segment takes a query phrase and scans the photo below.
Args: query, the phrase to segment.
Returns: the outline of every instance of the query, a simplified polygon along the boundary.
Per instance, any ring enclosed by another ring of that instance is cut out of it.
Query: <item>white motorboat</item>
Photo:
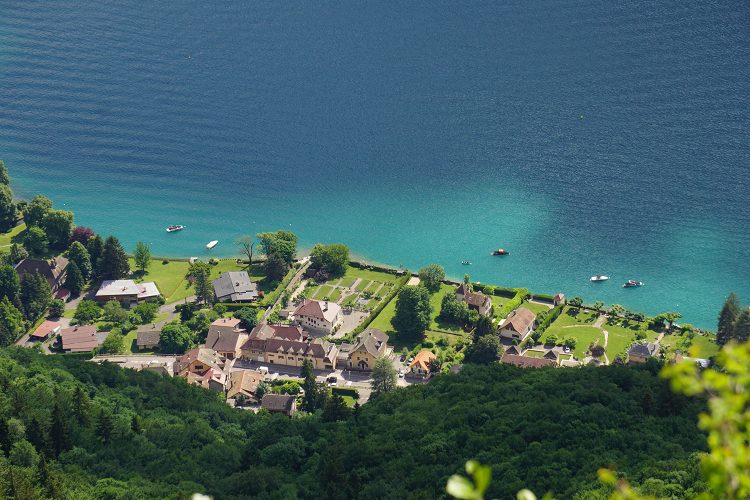
[[[631,280],[629,280],[622,286],[625,288],[638,287],[643,286],[643,282]]]
[[[167,233],[168,232],[174,232],[179,231],[185,228],[185,226],[181,225],[171,225],[166,228]]]
[[[595,282],[605,281],[609,279],[609,277],[604,275],[595,275],[597,276],[592,276],[590,279],[590,281]]]
[[[206,248],[210,250],[211,249],[215,247],[219,242],[218,240],[213,240],[206,244]]]

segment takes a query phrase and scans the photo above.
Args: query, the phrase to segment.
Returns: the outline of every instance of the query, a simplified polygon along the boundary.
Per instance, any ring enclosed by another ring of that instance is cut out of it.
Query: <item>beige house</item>
[[[230,373],[228,378],[226,399],[236,398],[239,394],[251,399],[255,399],[255,392],[258,386],[263,380],[264,375],[257,371],[251,370],[239,370]]]
[[[371,371],[377,359],[386,355],[388,346],[387,347],[388,335],[377,329],[371,328],[362,332],[357,338],[356,342],[348,355],[348,368],[354,370],[367,371]]]
[[[277,364],[301,367],[306,359],[311,359],[314,369],[323,370],[335,370],[337,362],[338,349],[335,344],[319,339],[308,339],[300,326],[271,325],[263,324],[254,329],[245,343],[241,347],[241,357],[246,360],[261,361],[271,364]]]
[[[218,391],[223,391],[226,385],[227,380],[227,376],[223,369],[223,359],[217,352],[212,349],[204,348],[195,348],[188,351],[175,362],[173,371],[175,375],[183,377],[191,384],[199,385],[206,388]]]
[[[465,302],[470,310],[474,310],[478,311],[480,315],[489,316],[492,310],[492,305],[491,298],[484,294],[477,292],[473,292],[468,284],[462,283],[456,290],[456,296],[457,300]]]
[[[343,314],[340,306],[334,302],[304,299],[291,315],[295,323],[310,331],[325,334],[330,334],[336,331],[340,327],[343,322]]]
[[[535,314],[531,311],[523,307],[519,307],[502,320],[499,325],[499,336],[521,342],[532,332],[536,318]]]
[[[158,298],[160,293],[155,283],[151,282],[140,283],[136,283],[132,280],[104,280],[101,285],[95,296],[96,300],[100,302],[107,302],[113,300],[120,302],[123,306],[128,307],[133,306],[139,303]]]
[[[239,326],[241,320],[235,319],[219,318],[210,325],[205,344],[207,348],[215,350],[222,356],[230,360],[241,356],[241,346],[248,340],[249,336],[247,332]]]

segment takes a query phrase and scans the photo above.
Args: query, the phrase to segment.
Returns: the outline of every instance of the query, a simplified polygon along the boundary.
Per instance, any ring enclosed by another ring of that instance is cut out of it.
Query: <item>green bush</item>
[[[564,309],[564,305],[560,304],[554,308],[544,313],[544,316],[537,327],[535,333],[541,336],[548,327],[557,319]]]

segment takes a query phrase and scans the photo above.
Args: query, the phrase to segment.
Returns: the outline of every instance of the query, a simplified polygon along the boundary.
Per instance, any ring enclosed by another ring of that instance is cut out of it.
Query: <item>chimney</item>
[[[327,311],[328,309],[328,303],[326,300],[324,303],[323,311]]]

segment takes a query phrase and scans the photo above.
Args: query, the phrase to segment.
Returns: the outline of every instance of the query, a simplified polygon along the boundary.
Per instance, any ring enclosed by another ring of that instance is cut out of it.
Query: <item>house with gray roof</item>
[[[296,396],[291,395],[271,394],[267,394],[262,397],[261,407],[272,413],[282,413],[290,417],[296,412]]]
[[[648,343],[644,344],[633,344],[628,351],[628,362],[631,364],[637,364],[646,362],[649,359],[653,357],[658,353],[659,345],[656,343]]]
[[[378,329],[370,328],[358,335],[354,346],[349,353],[348,358],[348,367],[353,370],[368,371],[372,369],[377,359],[386,355],[388,348],[387,343],[389,336]]]
[[[256,301],[259,297],[259,293],[257,283],[252,282],[247,272],[242,271],[236,272],[222,272],[218,279],[213,280],[213,286],[215,297],[218,302],[249,302]]]

